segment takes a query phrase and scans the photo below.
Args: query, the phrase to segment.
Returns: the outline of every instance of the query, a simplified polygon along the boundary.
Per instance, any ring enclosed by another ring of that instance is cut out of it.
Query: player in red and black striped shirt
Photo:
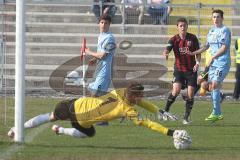
[[[187,20],[184,18],[179,18],[177,22],[177,25],[178,33],[169,40],[168,45],[162,54],[166,56],[166,60],[168,57],[169,53],[173,50],[175,57],[174,71],[173,76],[174,76],[173,83],[173,88],[171,93],[168,97],[167,102],[165,107],[165,111],[169,111],[170,107],[180,92],[182,87],[187,84],[187,92],[188,97],[186,101],[186,110],[184,115],[183,124],[187,124],[191,123],[188,118],[191,112],[194,101],[194,90],[197,85],[197,72],[199,65],[201,57],[197,55],[197,57],[186,54],[189,51],[195,51],[199,49],[199,43],[197,37],[193,34],[187,32],[188,26]]]

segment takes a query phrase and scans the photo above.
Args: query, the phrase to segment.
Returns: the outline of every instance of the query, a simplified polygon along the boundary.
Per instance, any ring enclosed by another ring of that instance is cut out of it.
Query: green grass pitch
[[[210,159],[223,160],[233,160],[240,159],[240,125],[239,121],[240,107],[240,103],[227,101],[222,104],[222,111],[224,116],[224,120],[214,123],[204,122],[205,117],[209,115],[211,111],[211,102],[205,101],[197,101],[195,102],[191,118],[193,122],[191,125],[187,126],[182,125],[181,121],[173,122],[165,122],[161,121],[160,123],[170,128],[177,129],[186,129],[192,137],[193,142],[190,150],[175,150],[172,138],[147,129],[143,127],[135,126],[128,120],[123,123],[119,123],[119,120],[115,120],[107,127],[96,126],[96,136],[92,138],[78,139],[63,135],[59,136],[54,134],[51,130],[52,124],[59,124],[66,127],[71,125],[67,122],[56,122],[43,125],[37,128],[31,129],[25,131],[25,144],[21,145],[14,143],[6,136],[7,132],[14,122],[14,102],[12,98],[7,98],[7,120],[5,125],[4,123],[5,111],[4,107],[5,100],[0,97],[0,160],[40,160],[44,159],[51,160],[94,160],[99,159],[106,160],[110,159],[119,160],[155,160],[206,160]],[[60,99],[40,98],[26,98],[26,120],[38,114],[49,112],[53,110],[54,106]],[[171,107],[171,112],[177,113],[181,117],[185,109],[183,101],[178,101]],[[153,102],[162,107],[164,102],[162,100]],[[141,110],[140,111],[144,116],[149,115]]]

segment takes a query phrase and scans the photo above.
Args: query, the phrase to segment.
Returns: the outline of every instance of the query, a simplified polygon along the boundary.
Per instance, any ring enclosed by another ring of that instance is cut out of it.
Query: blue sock
[[[211,93],[213,104],[213,114],[216,115],[221,115],[220,100],[221,99],[220,96],[220,90],[218,89],[216,89],[211,92]]]

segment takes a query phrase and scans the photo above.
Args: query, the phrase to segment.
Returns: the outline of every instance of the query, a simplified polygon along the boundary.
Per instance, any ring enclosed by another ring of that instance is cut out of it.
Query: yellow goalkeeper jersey
[[[107,94],[100,97],[91,97],[81,98],[75,101],[74,104],[74,108],[77,120],[80,125],[86,128],[88,128],[93,124],[97,122],[108,121],[119,118],[124,117],[128,119],[133,121],[136,125],[141,125],[164,134],[167,134],[168,129],[157,123],[153,122],[149,119],[145,118],[146,119],[141,119],[138,112],[136,110],[133,105],[131,105],[125,96],[126,89],[124,88],[125,89],[120,89],[114,90]],[[137,105],[153,113],[157,113],[159,109],[156,105],[152,104],[152,103],[142,99],[143,100],[139,101]]]

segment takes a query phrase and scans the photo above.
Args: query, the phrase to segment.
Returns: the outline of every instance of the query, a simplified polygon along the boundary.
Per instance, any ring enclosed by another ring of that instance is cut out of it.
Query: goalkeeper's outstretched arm
[[[137,117],[135,118],[131,118],[131,120],[132,120],[134,124],[141,126],[143,126],[150,129],[154,131],[156,131],[164,135],[173,136],[174,130],[168,128],[156,122],[154,122],[148,119],[142,119]]]

